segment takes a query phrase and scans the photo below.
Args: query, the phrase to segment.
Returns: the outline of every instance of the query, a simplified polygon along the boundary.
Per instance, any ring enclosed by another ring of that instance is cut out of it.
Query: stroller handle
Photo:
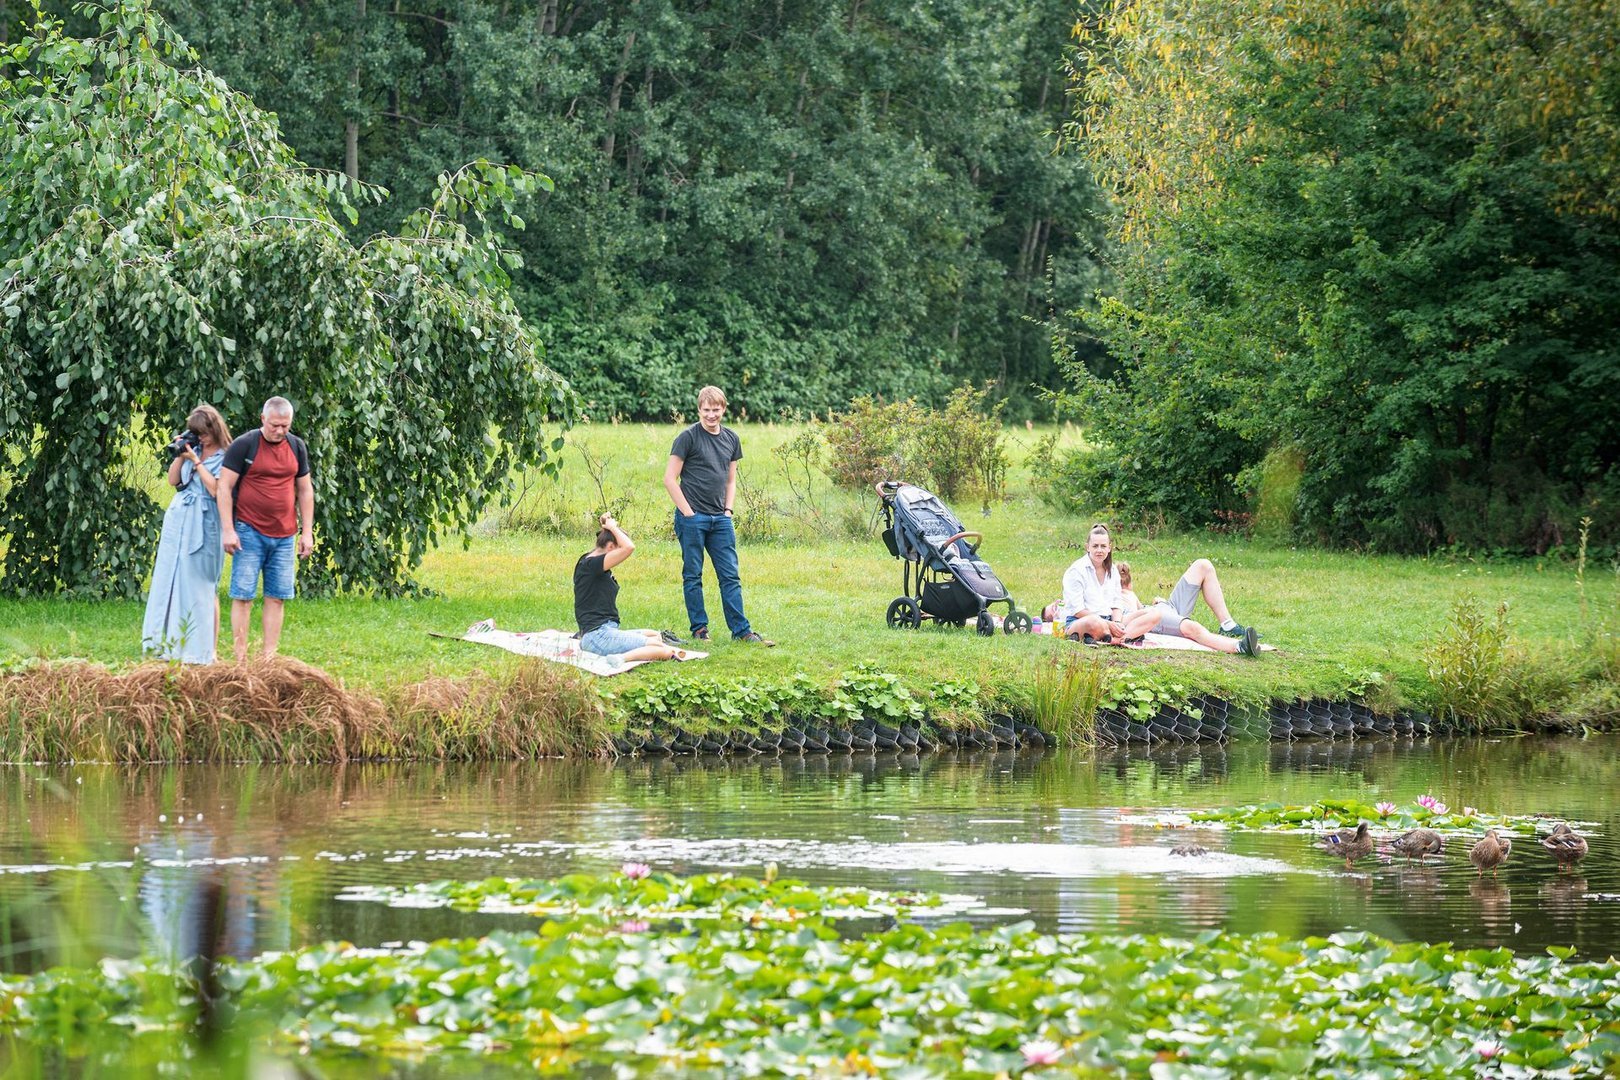
[[[983,538],[981,532],[964,530],[944,540],[939,546],[943,549],[960,540],[971,537],[975,540],[969,544],[970,551],[976,555],[977,549]]]
[[[902,481],[878,481],[874,486],[881,499],[886,499],[895,494],[900,486],[904,486]]]

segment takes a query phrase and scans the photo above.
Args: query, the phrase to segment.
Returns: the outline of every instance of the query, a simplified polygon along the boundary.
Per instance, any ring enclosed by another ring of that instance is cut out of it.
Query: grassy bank
[[[1387,706],[1429,704],[1434,691],[1426,653],[1440,640],[1455,640],[1454,605],[1471,597],[1487,615],[1505,603],[1507,631],[1523,667],[1511,692],[1525,707],[1613,709],[1620,581],[1613,569],[1552,560],[1502,562],[1443,557],[1409,559],[1262,544],[1231,535],[1156,533],[1126,524],[1116,529],[1121,555],[1133,564],[1143,599],[1167,592],[1184,565],[1200,555],[1216,561],[1236,617],[1257,626],[1280,651],[1257,660],[1185,653],[1103,652],[1107,668],[1247,701],[1367,694]],[[428,637],[429,631],[453,633],[484,617],[512,630],[572,626],[571,572],[600,506],[612,507],[637,541],[637,555],[617,571],[626,623],[687,631],[679,580],[679,558],[659,477],[676,425],[598,425],[572,432],[561,483],[518,477],[516,505],[487,517],[470,545],[430,553],[420,576],[430,598],[381,601],[363,597],[297,601],[290,609],[282,650],[329,672],[349,687],[381,692],[410,682],[483,673],[500,681],[516,671],[523,661],[494,649]],[[694,666],[654,665],[602,684],[606,691],[697,678],[784,681],[800,674],[825,687],[862,662],[920,684],[968,679],[987,689],[1029,686],[1067,644],[1036,636],[982,638],[954,630],[889,631],[882,614],[900,587],[901,567],[877,539],[873,499],[836,491],[805,457],[789,452],[805,429],[792,425],[745,425],[739,524],[747,610],[755,627],[782,644],[773,650],[716,640],[710,659]],[[1062,572],[1079,554],[1083,533],[1095,516],[1057,512],[1037,499],[1024,461],[1041,430],[1009,429],[1009,497],[985,510],[974,500],[957,500],[957,514],[986,537],[981,551],[1023,606],[1033,611],[1057,596]],[[141,605],[52,599],[0,602],[0,656],[90,659],[116,665],[136,660]],[[719,621],[718,595],[710,586],[711,614]],[[1571,706],[1571,687],[1587,696]]]

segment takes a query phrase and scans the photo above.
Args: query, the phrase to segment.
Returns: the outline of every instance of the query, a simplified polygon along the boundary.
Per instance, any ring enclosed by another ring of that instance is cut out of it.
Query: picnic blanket
[[[580,649],[578,639],[568,632],[552,629],[529,632],[516,632],[496,628],[492,620],[484,620],[471,626],[457,639],[492,646],[520,655],[530,656],[575,667],[603,677],[620,674],[649,661],[611,662],[608,657]],[[707,652],[683,649],[685,660],[706,659]]]

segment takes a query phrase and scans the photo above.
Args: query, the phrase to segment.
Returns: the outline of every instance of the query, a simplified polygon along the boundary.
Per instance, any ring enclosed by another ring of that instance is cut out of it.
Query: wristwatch
[[[734,516],[732,507],[726,507],[723,511],[724,514],[729,517]]]

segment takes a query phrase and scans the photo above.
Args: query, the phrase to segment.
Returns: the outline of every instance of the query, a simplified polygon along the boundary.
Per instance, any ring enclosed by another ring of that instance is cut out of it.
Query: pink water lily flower
[[[632,880],[638,880],[648,877],[652,871],[648,864],[636,862],[626,862],[621,868],[621,873],[626,877]]]
[[[1475,1044],[1474,1049],[1481,1059],[1485,1060],[1489,1060],[1499,1055],[1502,1051],[1502,1046],[1498,1043],[1494,1042],[1480,1041]]]
[[[1417,805],[1435,814],[1446,814],[1448,810],[1448,806],[1431,795],[1426,794],[1418,797],[1416,801]]]
[[[1050,1040],[1033,1040],[1023,1045],[1020,1049],[1024,1057],[1026,1066],[1033,1066],[1054,1065],[1060,1062],[1063,1052],[1062,1048]]]
[[[1381,801],[1375,804],[1375,809],[1381,817],[1387,817],[1396,810],[1396,806],[1393,802],[1385,801]]]
[[[626,920],[619,924],[618,929],[621,933],[629,934],[645,933],[649,928],[649,923],[643,920]]]
[[[1470,817],[1474,817],[1478,815],[1479,811],[1474,807],[1465,805],[1463,808],[1463,815]]]

